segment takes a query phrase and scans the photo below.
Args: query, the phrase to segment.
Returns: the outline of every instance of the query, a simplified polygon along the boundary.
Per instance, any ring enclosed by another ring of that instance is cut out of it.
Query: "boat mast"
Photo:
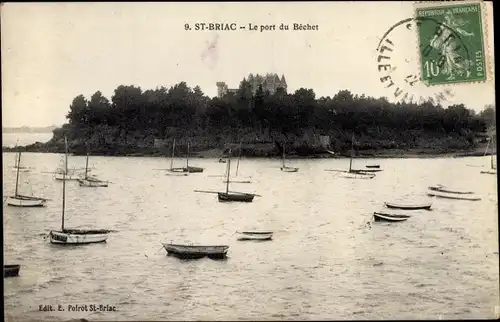
[[[88,167],[89,153],[87,152],[86,160],[85,175],[85,180],[87,180],[88,176]]]
[[[283,144],[282,153],[282,167],[285,168],[285,144]]]
[[[240,141],[239,150],[239,157],[237,163],[236,172],[235,177],[237,177],[238,173],[239,165],[242,153],[242,141]]]
[[[19,178],[20,164],[21,152],[18,152],[18,155],[16,159],[17,163],[17,167],[16,182],[15,192],[15,196],[18,196],[18,186]]]
[[[352,163],[354,152],[354,133],[352,134],[351,147],[351,155],[349,167],[349,172],[351,172],[352,168]]]
[[[227,163],[227,174],[226,189],[226,193],[230,192],[229,191],[230,172],[231,153],[232,153],[231,149],[230,148]]]
[[[170,170],[174,169],[173,168],[173,164],[175,149],[175,143],[176,141],[174,137],[173,141],[172,152],[170,166]]]
[[[68,159],[67,155],[68,151],[67,140],[66,135],[64,139],[65,141],[65,168],[63,174],[63,187],[62,206],[62,216],[61,231],[64,232],[64,228],[65,210],[65,190],[66,186],[65,182],[68,165]]]
[[[186,168],[189,173],[189,156],[190,144],[188,141],[187,145],[187,149],[186,164]]]

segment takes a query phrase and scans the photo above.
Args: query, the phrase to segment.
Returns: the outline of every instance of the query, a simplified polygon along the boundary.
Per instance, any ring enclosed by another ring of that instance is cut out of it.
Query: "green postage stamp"
[[[483,22],[483,12],[482,3],[478,2],[439,2],[425,4],[421,3],[416,6],[415,18],[418,26],[418,42],[420,54],[420,68],[421,80],[428,85],[439,85],[457,83],[467,83],[487,80],[487,68],[485,56],[485,34]]]

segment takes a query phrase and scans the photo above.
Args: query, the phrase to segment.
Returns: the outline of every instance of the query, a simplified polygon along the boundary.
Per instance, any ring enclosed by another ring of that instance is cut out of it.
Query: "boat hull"
[[[76,181],[80,179],[80,176],[76,174],[68,174],[65,176],[61,173],[56,173],[54,177],[57,180],[64,180],[69,181],[67,180],[72,180]]]
[[[369,173],[380,172],[383,170],[381,169],[372,169],[369,168],[365,169],[355,169],[351,170],[351,172],[356,173]]]
[[[219,192],[218,195],[218,201],[223,202],[252,202],[254,198],[254,194],[238,193],[225,193]]]
[[[226,257],[229,246],[225,245],[201,246],[188,245],[172,244],[163,244],[163,246],[169,255],[173,255],[180,258],[187,259],[197,259],[205,257],[208,257],[212,259],[222,259]]]
[[[375,176],[375,174],[359,172],[341,172],[340,176],[344,178],[351,179],[373,179]]]
[[[432,186],[428,187],[429,190],[446,193],[461,194],[473,194],[473,192],[467,191],[463,191],[451,190],[443,186],[439,185],[437,186]]]
[[[298,168],[290,167],[281,167],[280,170],[284,172],[288,172],[290,173],[294,172],[298,172],[299,169]]]
[[[4,265],[4,277],[15,277],[19,275],[20,267],[20,265]]]
[[[46,200],[42,198],[31,197],[17,196],[9,196],[7,200],[7,205],[15,207],[44,207],[46,202]]]
[[[403,221],[407,220],[410,216],[406,215],[399,215],[383,213],[374,212],[373,216],[375,221],[383,221],[396,222]]]
[[[79,179],[78,178],[79,185],[83,187],[108,187],[108,183],[104,181],[95,180]]]
[[[487,171],[482,171],[479,173],[484,174],[491,174],[495,175],[497,174],[496,170],[485,170]]]
[[[240,241],[247,240],[271,240],[273,236],[273,232],[237,232],[238,234],[237,240],[242,240]]]
[[[405,205],[392,203],[386,202],[384,203],[386,207],[394,209],[413,210],[430,210],[432,203],[428,204],[418,205]]]
[[[367,165],[364,167],[369,168],[378,168],[376,169],[380,168],[380,165]]]
[[[67,245],[81,245],[106,242],[109,233],[105,230],[65,230],[64,232],[60,231],[51,231],[49,234],[50,242],[54,244]]]
[[[455,195],[443,193],[437,193],[439,192],[432,193],[430,192],[426,194],[431,197],[435,197],[447,199],[461,200],[474,201],[479,201],[482,199],[479,197],[475,197],[463,195]]]

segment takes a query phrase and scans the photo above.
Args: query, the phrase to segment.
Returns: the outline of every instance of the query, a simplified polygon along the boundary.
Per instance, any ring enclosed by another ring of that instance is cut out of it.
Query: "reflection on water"
[[[434,319],[491,318],[499,301],[498,240],[496,176],[479,174],[480,168],[466,166],[488,164],[488,157],[460,159],[406,159],[354,160],[354,166],[361,167],[366,163],[378,163],[384,170],[371,180],[343,179],[323,170],[348,167],[348,160],[291,160],[289,165],[301,168],[298,173],[282,173],[277,160],[241,160],[239,175],[251,179],[251,184],[234,184],[232,190],[259,193],[252,204],[219,203],[215,194],[197,193],[193,190],[220,190],[225,188],[221,178],[209,176],[223,173],[225,166],[214,159],[194,159],[193,165],[204,167],[205,172],[184,177],[165,176],[158,168],[169,168],[168,158],[91,157],[96,177],[113,182],[108,188],[82,188],[75,181],[67,184],[66,226],[117,229],[104,244],[70,248],[51,245],[43,239],[48,230],[60,228],[62,184],[45,171],[54,171],[62,155],[25,153],[22,162],[36,170],[21,175],[26,192],[52,199],[44,209],[23,209],[4,207],[4,258],[6,263],[21,263],[20,277],[5,279],[5,313],[9,316],[48,320],[79,318],[107,320],[170,320],[385,319]],[[437,183],[475,191],[483,198],[477,202],[435,199],[432,211],[414,211],[408,221],[397,223],[372,222],[372,212],[381,210],[384,201],[427,201],[426,187]],[[177,243],[226,244],[230,246],[227,261],[200,260],[183,261],[166,255],[160,243],[173,241]],[[38,312],[38,306],[45,305],[116,305],[116,312]],[[236,240],[236,230],[274,230],[273,241],[264,243],[242,242]],[[4,195],[12,193],[15,185],[14,154],[4,153]],[[70,166],[84,167],[85,157],[70,157]]]

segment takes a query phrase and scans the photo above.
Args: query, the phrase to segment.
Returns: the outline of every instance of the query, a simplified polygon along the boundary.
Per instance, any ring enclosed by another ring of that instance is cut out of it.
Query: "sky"
[[[400,21],[414,16],[415,8],[413,2],[309,2],[185,3],[3,3],[1,8],[2,58],[2,127],[63,125],[73,98],[81,93],[88,98],[99,89],[109,99],[118,85],[136,85],[145,90],[163,86],[169,87],[184,80],[190,87],[199,85],[206,95],[217,96],[216,82],[223,81],[231,88],[237,88],[240,81],[250,73],[257,74],[276,73],[285,75],[290,93],[302,87],[314,89],[317,97],[334,95],[340,90],[347,89],[355,94],[379,97],[384,96],[395,102],[394,87],[386,89],[379,79],[385,75],[378,70],[377,47],[387,30]],[[486,56],[490,80],[482,83],[460,84],[428,88],[422,83],[405,89],[410,95],[431,96],[446,89],[451,91],[443,105],[462,103],[479,112],[488,104],[494,104],[495,98],[493,75],[493,12],[491,2],[485,3]],[[401,85],[405,74],[419,71],[417,31],[398,27],[388,36],[394,45],[390,63],[396,83]],[[237,31],[195,31],[194,23],[237,23]],[[317,25],[319,30],[293,30],[293,23]],[[275,25],[276,30],[260,31],[260,25]],[[288,31],[278,30],[281,23],[291,26]],[[249,30],[249,23],[258,27],[257,31]],[[193,28],[185,31],[186,22]]]

